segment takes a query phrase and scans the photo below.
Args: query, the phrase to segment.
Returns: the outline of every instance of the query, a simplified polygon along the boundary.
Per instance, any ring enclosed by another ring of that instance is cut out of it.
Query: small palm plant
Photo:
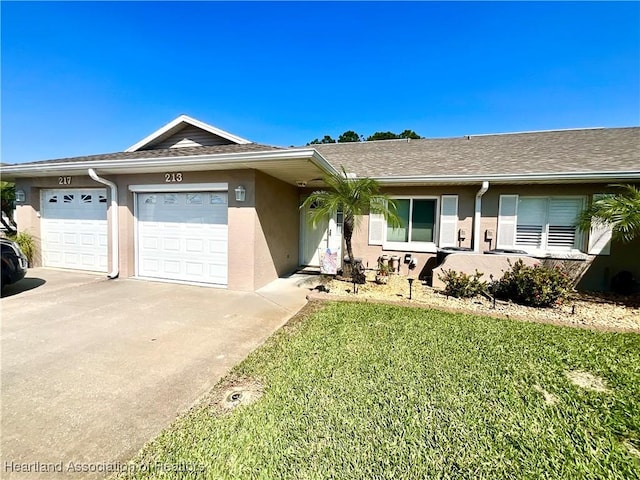
[[[608,194],[594,201],[589,207],[582,211],[578,218],[578,225],[581,230],[590,230],[592,223],[603,223],[611,227],[613,239],[628,242],[636,238],[640,238],[640,191],[637,185],[611,185],[619,190],[615,193]]]
[[[320,222],[332,217],[338,211],[343,211],[343,227],[344,239],[350,263],[353,267],[355,259],[352,246],[352,236],[362,216],[368,213],[381,214],[392,227],[401,227],[401,221],[397,214],[395,202],[386,195],[381,193],[379,184],[376,180],[368,178],[353,178],[348,176],[343,167],[340,173],[324,177],[327,189],[315,191],[308,196],[302,204],[301,209],[313,204],[317,207],[309,210],[308,221],[314,226]]]

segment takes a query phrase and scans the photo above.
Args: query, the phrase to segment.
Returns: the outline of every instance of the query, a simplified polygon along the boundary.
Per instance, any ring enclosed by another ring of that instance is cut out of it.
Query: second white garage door
[[[173,192],[169,193],[137,193],[137,276],[170,280],[212,284],[222,286],[227,286],[228,206],[227,192]]]

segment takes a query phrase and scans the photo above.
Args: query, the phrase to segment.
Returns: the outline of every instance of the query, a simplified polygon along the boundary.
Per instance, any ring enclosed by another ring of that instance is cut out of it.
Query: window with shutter
[[[543,241],[543,233],[546,222],[547,199],[541,198],[526,198],[520,197],[518,203],[516,233],[516,245],[532,247],[533,248],[541,248]]]
[[[515,246],[531,252],[538,251],[569,251],[581,248],[581,237],[576,226],[576,219],[584,204],[584,197],[520,197],[518,201],[516,228]]]
[[[382,215],[376,214],[369,214],[369,245],[382,245],[385,249],[394,250],[403,250],[429,252],[435,252],[438,232],[439,218],[441,222],[438,197],[404,197],[394,199],[401,225],[395,228],[388,225]],[[457,196],[451,195],[445,210],[449,222],[455,231],[454,216],[457,223]]]

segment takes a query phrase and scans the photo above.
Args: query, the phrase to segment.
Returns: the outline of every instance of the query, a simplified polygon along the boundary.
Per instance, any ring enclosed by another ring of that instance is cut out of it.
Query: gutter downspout
[[[489,181],[483,181],[480,189],[477,193],[475,199],[475,205],[474,226],[473,237],[474,253],[480,253],[480,249],[481,217],[482,196],[484,195],[489,188]]]
[[[114,279],[118,277],[119,273],[119,227],[118,204],[118,193],[117,186],[115,183],[98,176],[96,172],[93,168],[89,168],[88,171],[89,176],[95,181],[111,188],[111,205],[112,209],[111,224],[111,236],[112,250],[111,254],[112,266],[112,271],[107,275],[109,279]]]

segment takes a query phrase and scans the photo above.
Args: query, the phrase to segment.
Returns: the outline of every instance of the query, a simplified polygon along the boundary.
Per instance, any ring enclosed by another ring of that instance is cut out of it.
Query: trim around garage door
[[[194,183],[190,184],[174,183],[169,184],[156,184],[134,185],[129,185],[128,189],[133,192],[187,192],[210,191],[228,191],[228,183]]]
[[[136,276],[155,280],[223,287],[227,287],[228,271],[228,199],[226,183],[211,184],[163,185],[133,185],[128,188],[134,192],[135,242]]]

